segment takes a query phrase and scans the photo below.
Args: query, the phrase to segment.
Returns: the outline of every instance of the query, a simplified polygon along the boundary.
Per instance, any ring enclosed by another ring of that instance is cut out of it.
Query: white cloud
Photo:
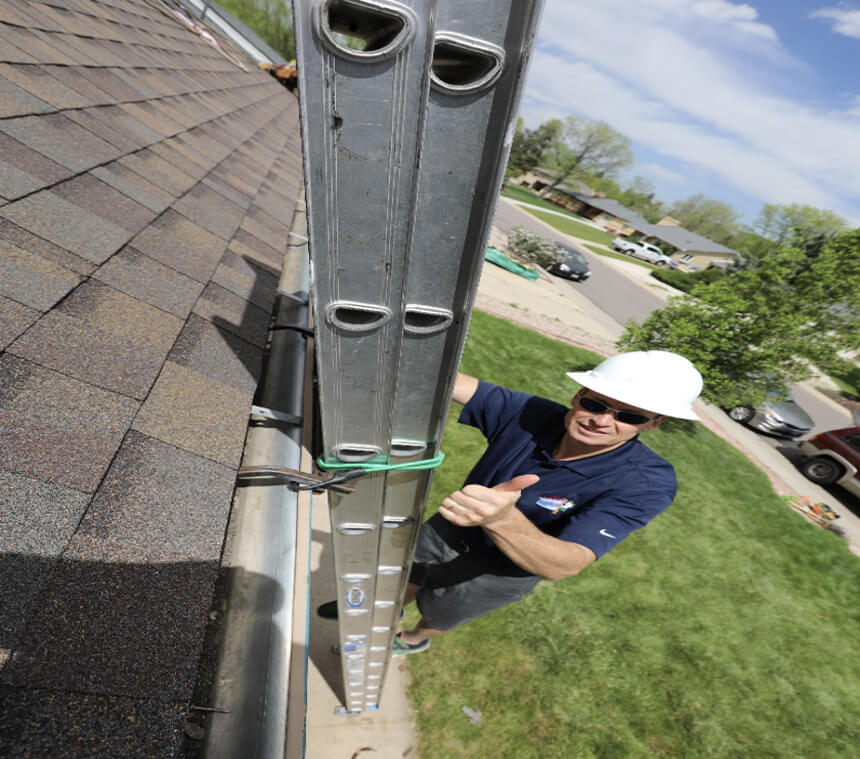
[[[774,29],[767,25],[754,22],[740,22],[736,24],[736,28],[753,36],[772,41],[777,41],[778,37]]]
[[[758,16],[757,11],[751,6],[747,4],[735,4],[722,0],[704,0],[700,2],[694,3],[691,9],[693,13],[717,21],[725,22],[732,21],[754,21]]]
[[[860,38],[860,10],[848,10],[836,8],[825,8],[811,14],[811,18],[824,18],[834,21],[833,29],[836,33],[855,38]]]
[[[532,88],[531,95],[546,105],[564,101],[574,103],[576,110],[607,121],[624,134],[660,153],[695,166],[703,167],[741,191],[765,202],[782,203],[803,202],[820,207],[835,208],[843,202],[824,185],[808,179],[785,155],[761,150],[736,136],[714,133],[705,126],[684,119],[684,115],[598,71],[588,64],[567,62],[539,52],[533,63],[533,72],[538,76],[547,70],[555,72],[554,81],[558,83],[539,92]]]
[[[703,13],[736,26],[758,17],[754,7],[713,0],[692,5],[675,0],[582,0],[573,7],[566,3],[549,4],[545,11],[538,50],[533,59],[524,111],[528,119],[540,113],[542,121],[571,111],[604,120],[639,144],[688,164],[692,172],[699,166],[748,195],[769,203],[804,203],[830,209],[850,218],[860,218],[860,155],[856,149],[856,103],[840,112],[822,113],[759,82],[776,81],[773,61],[739,56],[736,49],[716,44],[712,37],[697,38],[690,8],[698,8],[699,27]]]
[[[768,40],[775,41],[779,38],[773,27],[756,21],[758,13],[753,7],[747,4],[737,4],[731,3],[726,0],[705,0],[694,3],[690,9],[693,14],[715,22],[728,24],[745,33]]]
[[[660,164],[654,163],[637,164],[637,167],[648,174],[651,177],[665,181],[674,184],[684,184],[688,183],[688,178],[684,175],[678,172],[672,170]]]

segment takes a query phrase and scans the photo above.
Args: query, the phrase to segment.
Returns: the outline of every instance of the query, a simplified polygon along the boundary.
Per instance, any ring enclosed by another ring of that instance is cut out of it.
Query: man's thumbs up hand
[[[516,493],[518,501],[521,491],[535,484],[539,481],[540,477],[534,474],[525,474],[516,476],[507,482],[496,485],[492,489],[498,492],[503,492]]]
[[[439,511],[445,519],[459,526],[485,526],[509,517],[514,509],[523,489],[536,484],[540,478],[533,474],[517,475],[510,480],[490,488],[472,483],[453,493],[442,501]]]

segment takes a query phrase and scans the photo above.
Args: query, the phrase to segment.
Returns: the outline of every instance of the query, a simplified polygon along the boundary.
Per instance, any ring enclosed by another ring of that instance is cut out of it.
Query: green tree
[[[543,163],[557,174],[551,185],[543,190],[541,194],[545,195],[569,178],[582,178],[588,175],[600,177],[611,177],[618,171],[633,164],[633,154],[629,138],[616,131],[605,121],[594,121],[574,116],[567,116],[563,123],[560,137],[550,144],[543,155]]]
[[[814,235],[828,239],[847,229],[848,225],[844,219],[834,212],[800,204],[782,205],[764,204],[753,226],[761,235],[779,245],[785,243],[796,234],[793,230],[802,229],[807,236]]]
[[[218,0],[218,4],[249,27],[264,41],[287,60],[295,59],[295,44],[290,3],[286,0]]]
[[[739,232],[739,215],[737,211],[727,204],[700,194],[696,194],[685,199],[677,201],[669,209],[668,214],[679,221],[683,227],[722,245],[729,245]]]
[[[740,268],[754,267],[760,265],[762,260],[778,248],[777,244],[746,227],[742,227],[727,245],[738,252],[741,258],[736,265]]]
[[[823,242],[848,229],[848,224],[844,219],[834,212],[800,204],[782,205],[764,204],[751,228],[739,227],[734,237],[725,244],[739,252],[743,259],[743,266],[750,267],[761,265],[770,253],[781,245],[789,244],[806,251],[814,257]]]
[[[666,208],[662,202],[656,199],[654,186],[650,181],[640,176],[634,176],[630,183],[617,195],[611,196],[623,205],[637,213],[653,224],[658,221],[666,215]]]
[[[538,166],[545,151],[551,143],[559,138],[562,128],[562,123],[558,120],[550,120],[540,125],[535,129],[526,129],[521,117],[517,122],[505,176],[512,177],[521,175]]]
[[[860,303],[856,297],[860,289],[860,230],[853,230],[819,244],[815,256],[797,246],[785,245],[770,252],[761,266],[734,272],[712,283],[696,286],[689,295],[671,298],[666,306],[639,324],[631,319],[618,344],[623,349],[671,349],[689,358],[702,373],[705,380],[704,398],[725,406],[759,403],[767,392],[811,376],[810,361],[825,370],[836,364],[838,351],[860,349]]]
[[[595,192],[599,192],[609,198],[617,199],[623,192],[620,185],[612,178],[605,176],[598,176],[590,174],[583,174],[580,178],[582,182]]]

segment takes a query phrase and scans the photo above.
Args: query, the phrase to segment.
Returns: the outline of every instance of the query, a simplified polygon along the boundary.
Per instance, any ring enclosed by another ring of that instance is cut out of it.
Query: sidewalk
[[[310,513],[312,532],[309,569],[311,581],[309,604],[296,614],[303,621],[308,610],[307,648],[308,660],[306,729],[306,758],[311,759],[357,759],[366,751],[368,759],[417,759],[417,740],[415,727],[406,694],[408,678],[404,657],[392,657],[385,679],[379,710],[347,716],[335,713],[344,701],[340,657],[331,651],[331,646],[338,642],[338,621],[319,618],[315,611],[319,605],[337,597],[331,546],[331,532],[326,495],[313,495]],[[296,639],[294,645],[299,648],[302,640]],[[288,753],[287,759],[300,755]],[[295,730],[295,725],[289,725],[287,730]]]

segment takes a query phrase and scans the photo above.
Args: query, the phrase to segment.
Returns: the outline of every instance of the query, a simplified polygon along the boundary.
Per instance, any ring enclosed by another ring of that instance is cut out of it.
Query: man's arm
[[[453,392],[452,399],[459,404],[464,405],[469,401],[478,389],[479,381],[477,378],[457,372],[457,375]]]
[[[520,475],[493,488],[473,484],[451,494],[440,506],[442,516],[457,526],[481,526],[490,536],[499,549],[521,568],[546,580],[554,581],[575,575],[597,559],[592,550],[580,544],[559,539],[541,532],[516,506],[521,490],[536,483],[539,478],[535,475]]]

